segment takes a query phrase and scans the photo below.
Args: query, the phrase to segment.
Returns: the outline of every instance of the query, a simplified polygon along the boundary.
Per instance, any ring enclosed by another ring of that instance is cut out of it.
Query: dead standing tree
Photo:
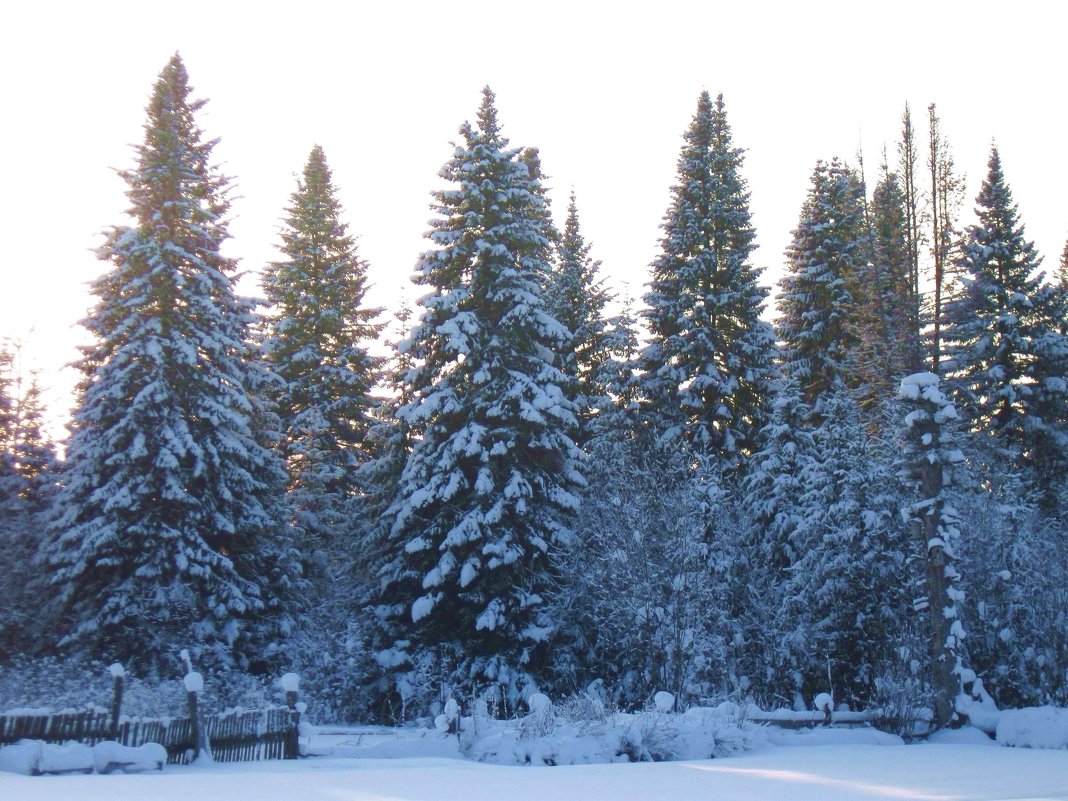
[[[915,610],[928,613],[936,726],[941,729],[955,719],[954,700],[959,691],[962,668],[962,644],[965,634],[960,618],[958,604],[965,596],[956,585],[960,578],[956,565],[955,544],[959,537],[959,518],[947,498],[947,488],[951,483],[951,469],[964,458],[954,444],[952,433],[943,426],[957,419],[955,407],[940,390],[938,377],[931,373],[919,373],[903,378],[899,397],[910,409],[905,418],[904,445],[904,477],[914,482],[922,499],[902,509],[902,515],[920,541],[925,565],[925,594],[914,602]]]

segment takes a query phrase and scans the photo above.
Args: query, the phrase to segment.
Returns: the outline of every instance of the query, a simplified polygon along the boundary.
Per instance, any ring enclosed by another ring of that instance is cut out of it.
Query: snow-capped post
[[[932,668],[936,726],[941,729],[955,719],[954,701],[960,690],[961,646],[965,634],[959,615],[958,602],[963,600],[965,594],[954,585],[961,578],[955,566],[956,558],[955,546],[960,533],[957,513],[947,501],[946,487],[952,483],[951,469],[963,460],[960,450],[954,446],[953,436],[943,424],[958,419],[954,404],[939,390],[939,378],[931,373],[918,373],[902,379],[899,396],[910,409],[906,416],[903,443],[905,477],[914,481],[922,500],[902,508],[901,514],[920,541],[926,564],[925,586],[927,595],[914,601],[915,611],[927,611],[930,624]]]
[[[115,663],[109,666],[108,670],[113,679],[113,700],[111,708],[111,720],[109,732],[109,739],[114,741],[118,739],[118,732],[123,692],[123,687],[125,672],[123,665]]]
[[[199,672],[193,671],[190,657],[187,649],[182,649],[180,655],[185,667],[184,685],[187,692],[187,700],[192,732],[192,739],[195,751],[193,761],[201,760],[210,761],[211,757],[206,730],[200,717],[199,706],[199,694],[203,691],[204,683],[203,676]]]
[[[290,672],[283,675],[279,681],[282,688],[285,693],[286,703],[291,710],[295,710],[298,700],[300,678],[298,674]]]
[[[828,693],[820,693],[813,699],[813,706],[815,710],[824,714],[824,724],[829,726],[832,722],[833,709],[834,705],[832,694]]]
[[[451,695],[444,704],[444,712],[448,726],[448,734],[456,734],[459,738],[459,717],[460,709],[459,704]]]
[[[286,703],[291,712],[292,731],[285,746],[285,759],[296,759],[299,755],[299,732],[301,715],[306,707],[303,703],[298,703],[299,687],[299,675],[293,672],[289,672],[280,677],[279,684],[285,693]]]

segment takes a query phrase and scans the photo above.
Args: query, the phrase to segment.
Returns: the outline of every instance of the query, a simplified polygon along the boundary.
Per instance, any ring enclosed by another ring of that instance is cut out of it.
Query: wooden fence
[[[91,745],[107,740],[114,740],[124,745],[135,747],[148,742],[159,743],[167,749],[169,764],[188,764],[195,755],[196,746],[191,718],[151,719],[122,718],[114,728],[111,717],[106,711],[88,711],[48,714],[14,712],[0,715],[0,747],[26,738],[55,743],[75,741]],[[287,707],[273,707],[250,711],[237,710],[223,714],[205,715],[203,721],[213,759],[222,762],[297,758],[297,729],[300,714]]]

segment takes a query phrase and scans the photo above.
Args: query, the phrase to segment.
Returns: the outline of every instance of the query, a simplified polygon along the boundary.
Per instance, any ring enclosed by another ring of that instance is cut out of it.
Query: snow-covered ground
[[[315,757],[297,761],[168,767],[161,773],[27,777],[0,773],[0,799],[7,801],[225,801],[595,801],[777,801],[860,801],[864,799],[903,799],[907,801],[1068,801],[1068,751],[998,747],[973,730],[944,736],[940,742],[917,745],[877,745],[862,732],[810,732],[778,739],[791,745],[771,745],[722,759],[677,762],[526,767],[491,765],[443,756],[453,748],[447,738],[424,738],[421,745],[398,746],[395,753],[430,753],[433,746],[439,755],[374,758],[350,756]],[[318,745],[336,745],[335,754],[354,754],[366,747],[380,749],[385,741],[372,730],[365,734],[332,735]]]

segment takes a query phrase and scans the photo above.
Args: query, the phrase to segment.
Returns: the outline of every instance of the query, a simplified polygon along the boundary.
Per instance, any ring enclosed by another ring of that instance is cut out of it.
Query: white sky
[[[76,357],[77,323],[92,303],[84,284],[106,267],[91,254],[106,227],[124,222],[125,186],[113,170],[130,166],[153,82],[173,51],[182,53],[197,95],[211,100],[199,119],[207,134],[222,139],[215,153],[237,184],[231,250],[249,271],[274,258],[279,221],[312,144],[324,146],[362,256],[371,262],[374,302],[392,307],[425,244],[429,196],[462,120],[473,118],[486,83],[497,93],[500,120],[513,145],[539,147],[558,219],[574,186],[585,233],[610,282],[640,298],[657,245],[681,141],[702,89],[724,94],[736,144],[747,149],[746,166],[759,245],[756,260],[775,281],[817,158],[852,157],[862,142],[869,179],[874,178],[884,141],[894,155],[902,108],[909,101],[924,146],[927,103],[936,102],[958,169],[968,175],[966,223],[995,138],[1029,236],[1053,267],[1068,235],[1068,113],[1064,99],[1068,6],[1054,2],[769,3],[659,2],[602,4],[571,2],[265,2],[37,2],[6,6],[0,36],[3,280],[0,284],[0,335],[24,340],[29,362],[43,370],[56,418],[64,416],[74,376],[60,367]]]

